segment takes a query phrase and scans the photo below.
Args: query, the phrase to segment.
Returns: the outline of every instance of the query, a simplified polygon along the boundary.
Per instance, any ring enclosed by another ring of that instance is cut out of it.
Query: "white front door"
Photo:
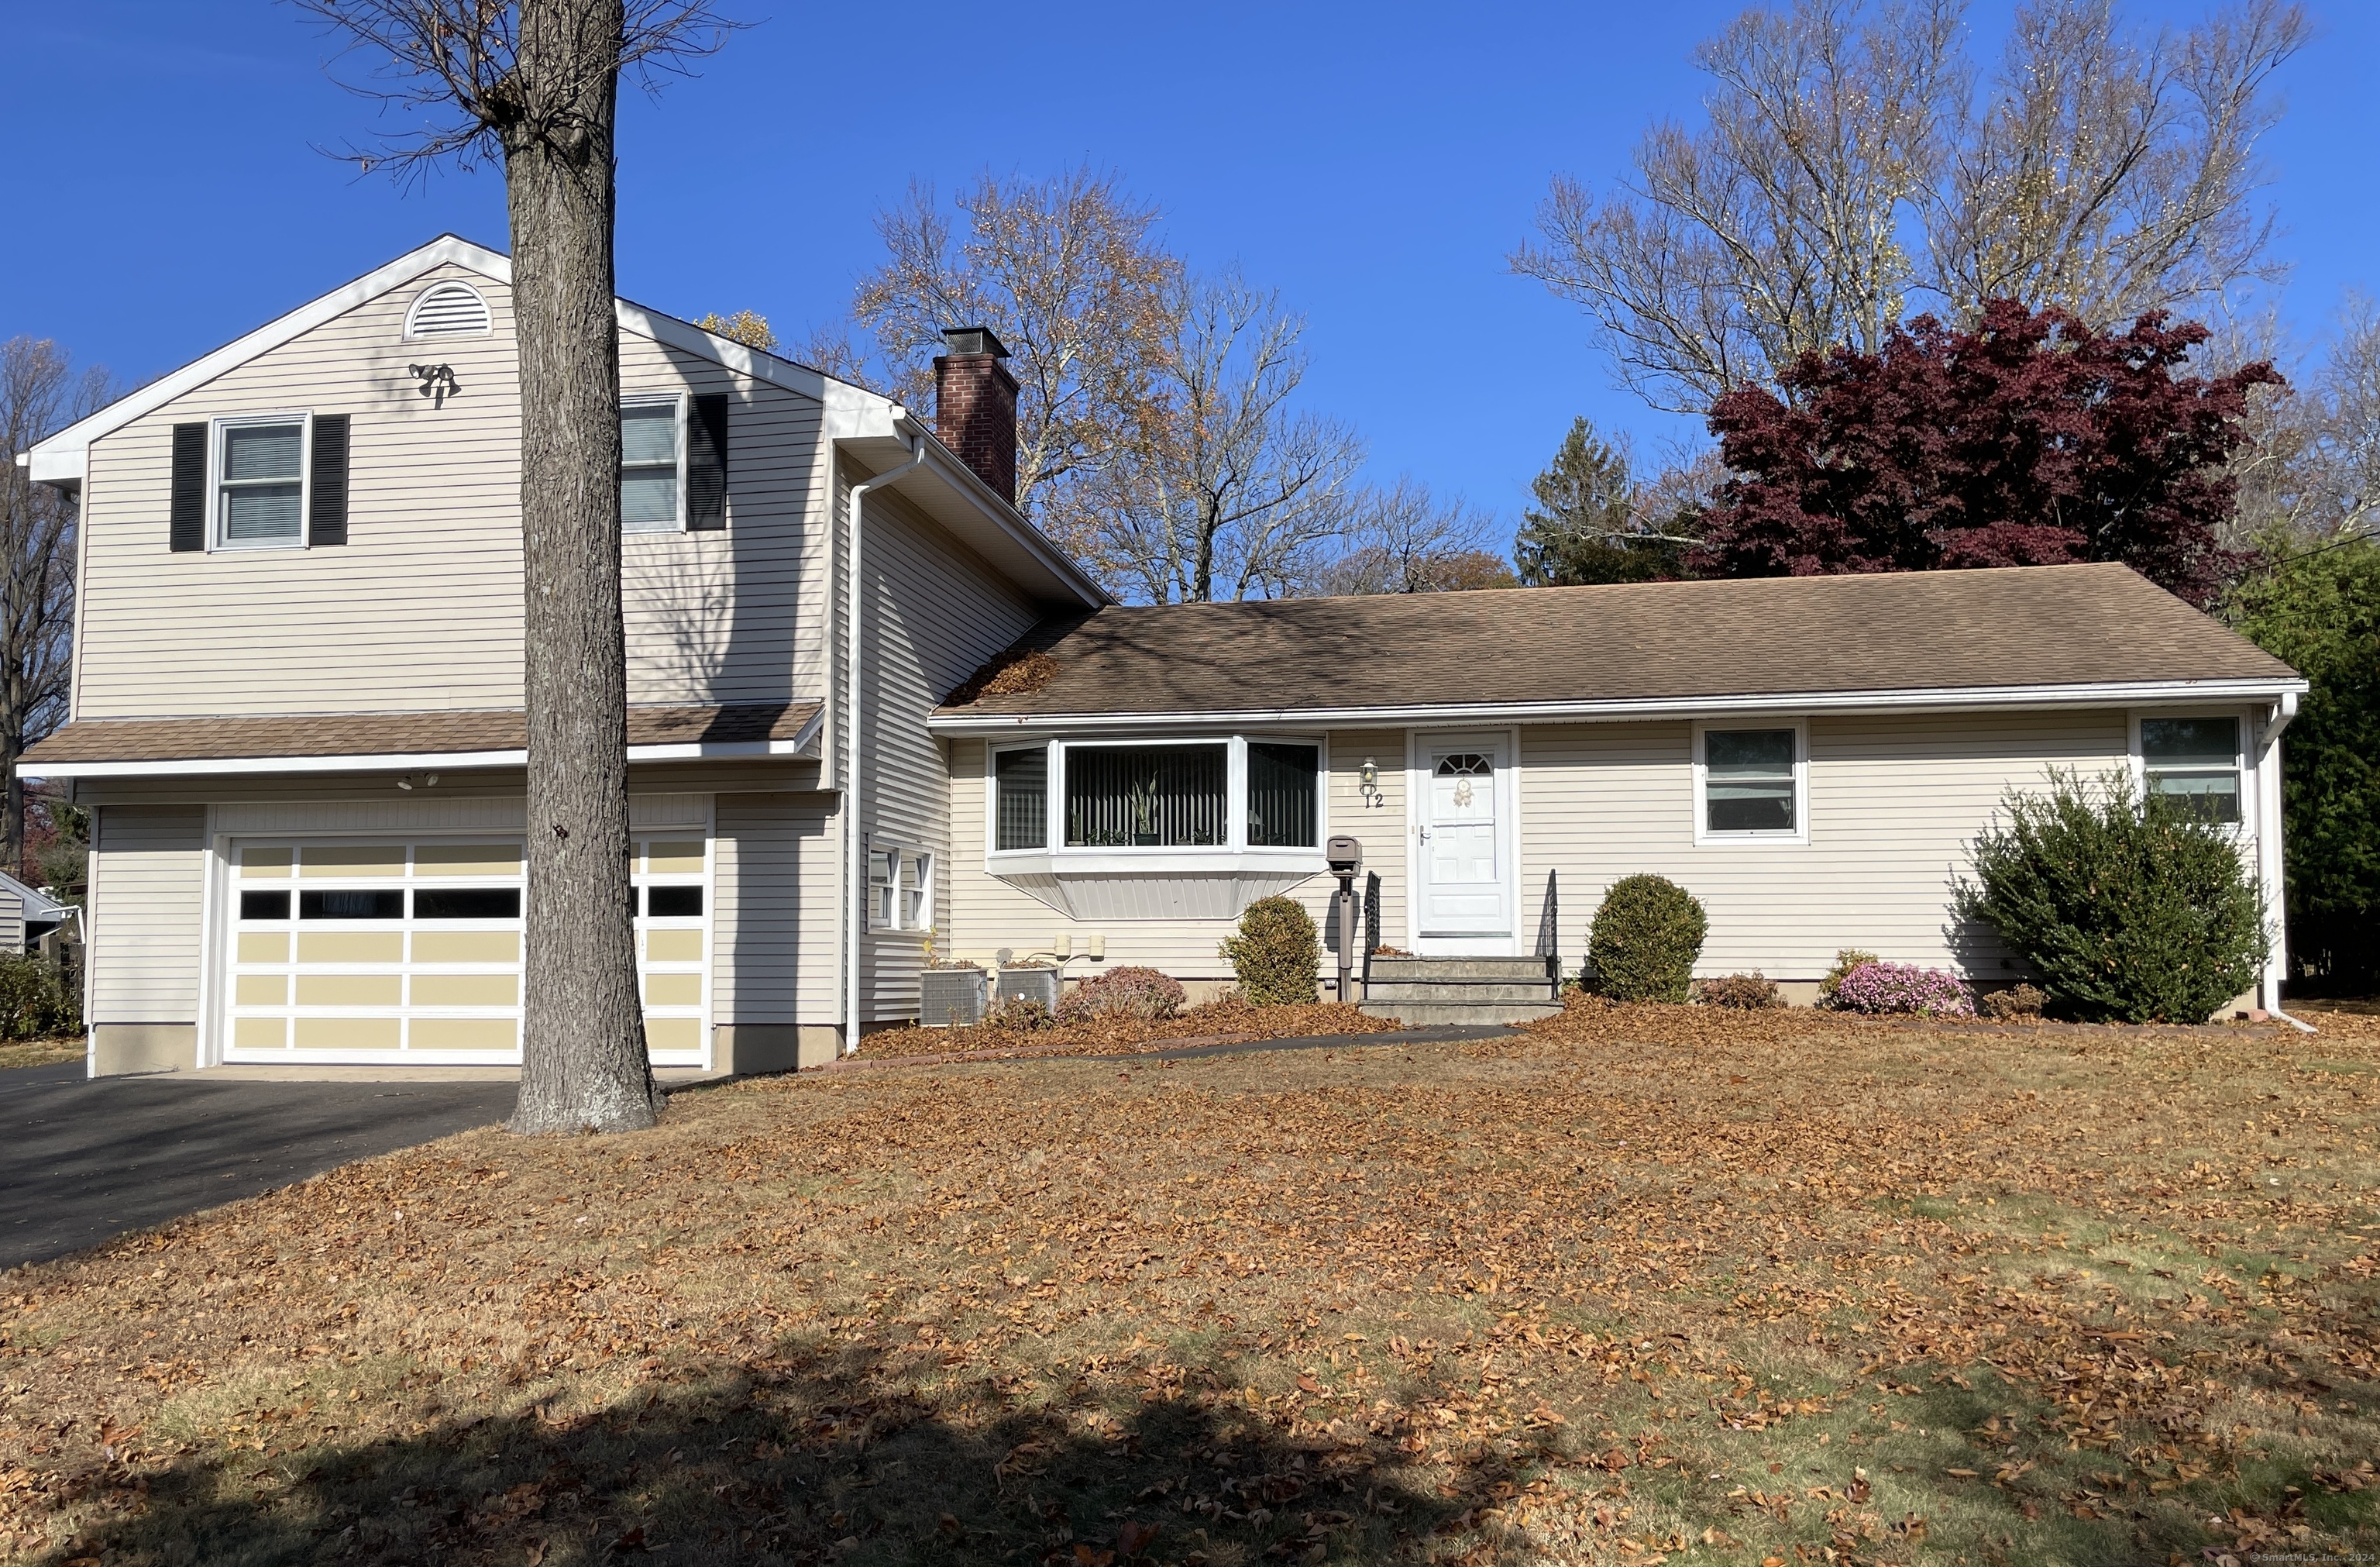
[[[1452,940],[1452,944],[1473,949],[1509,940],[1512,931],[1506,737],[1493,735],[1424,736],[1415,746],[1417,812],[1415,862],[1417,936]]]

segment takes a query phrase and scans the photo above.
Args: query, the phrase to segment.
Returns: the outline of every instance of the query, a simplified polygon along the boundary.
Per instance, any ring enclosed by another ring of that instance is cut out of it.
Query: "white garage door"
[[[279,838],[235,839],[227,894],[223,1039],[225,1061],[383,1063],[516,1063],[519,1061],[522,863],[518,840],[358,841]],[[708,844],[703,840],[639,838],[634,845],[638,944],[649,1045],[656,1065],[707,1065],[710,905]]]

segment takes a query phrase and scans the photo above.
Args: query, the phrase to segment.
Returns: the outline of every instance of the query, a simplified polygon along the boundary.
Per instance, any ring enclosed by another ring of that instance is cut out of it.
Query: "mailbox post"
[[[1362,865],[1362,848],[1359,841],[1352,836],[1335,835],[1328,840],[1325,857],[1339,884],[1336,904],[1339,945],[1338,1000],[1343,1003],[1351,1000],[1357,922],[1354,883]]]

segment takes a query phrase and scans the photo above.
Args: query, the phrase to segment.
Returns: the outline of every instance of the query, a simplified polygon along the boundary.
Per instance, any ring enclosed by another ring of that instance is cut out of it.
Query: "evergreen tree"
[[[2275,561],[2242,584],[2235,604],[2237,629],[2305,674],[2313,687],[2282,742],[2288,930],[2293,967],[2334,994],[2367,993],[2380,979],[2380,543],[2366,538]]]
[[[1640,492],[1624,449],[1598,437],[1588,419],[1577,417],[1550,465],[1532,481],[1537,505],[1525,511],[1524,526],[1515,539],[1515,565],[1524,586],[1558,586],[1651,580],[1680,576],[1680,547],[1645,531],[1639,522]]]

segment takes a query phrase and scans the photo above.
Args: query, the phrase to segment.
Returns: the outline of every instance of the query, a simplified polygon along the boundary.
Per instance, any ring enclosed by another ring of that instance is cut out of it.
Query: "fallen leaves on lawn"
[[[1642,1562],[1712,1548],[1794,1561],[1990,1555],[2011,1517],[2128,1560],[2138,1530],[2196,1550],[2369,1547],[2369,1524],[2310,1513],[2289,1488],[2358,1499],[2374,1488],[2376,1038],[2259,1029],[1982,1031],[1587,1002],[1510,1039],[1110,1065],[1058,1061],[773,1080],[676,1096],[660,1130],[612,1139],[449,1138],[8,1277],[0,1291],[0,1554],[141,1560],[200,1530],[254,1553],[422,1559],[905,1560],[922,1540],[984,1561],[1572,1560]]]

